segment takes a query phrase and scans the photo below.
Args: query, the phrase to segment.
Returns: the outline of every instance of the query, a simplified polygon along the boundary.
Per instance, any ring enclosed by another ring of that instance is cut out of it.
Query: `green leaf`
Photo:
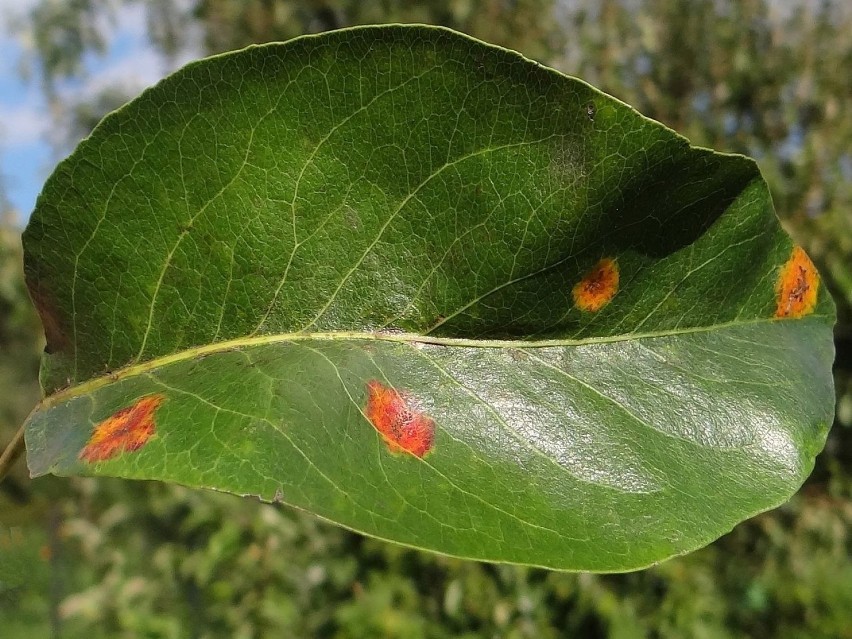
[[[25,426],[31,473],[88,474],[163,480],[286,502],[366,534],[452,555],[575,570],[632,570],[705,545],[745,518],[783,502],[802,484],[823,444],[832,416],[833,304],[810,261],[780,229],[765,184],[752,160],[692,147],[678,135],[586,84],[499,49],[437,27],[385,27],[348,30],[240,51],[191,64],[108,117],[49,178],[25,235],[27,281],[48,335],[41,380],[47,396]]]

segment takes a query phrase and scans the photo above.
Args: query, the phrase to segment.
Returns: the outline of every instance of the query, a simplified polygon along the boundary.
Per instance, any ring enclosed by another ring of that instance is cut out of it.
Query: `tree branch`
[[[23,424],[16,433],[12,440],[5,448],[0,456],[0,482],[4,479],[16,460],[25,449],[24,434]]]

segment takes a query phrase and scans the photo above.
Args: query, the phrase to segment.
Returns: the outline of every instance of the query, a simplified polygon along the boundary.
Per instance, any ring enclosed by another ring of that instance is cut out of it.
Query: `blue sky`
[[[27,60],[28,33],[16,27],[35,4],[37,0],[18,0],[12,5],[0,0],[0,173],[5,194],[18,215],[18,221],[22,226],[29,217],[42,184],[61,158],[48,142],[56,121],[51,115],[41,91],[37,73],[31,73],[27,79],[19,71]],[[96,94],[106,86],[123,86],[130,95],[135,95],[182,64],[198,56],[197,48],[190,43],[171,64],[157,53],[147,37],[145,7],[131,4],[117,6],[110,16],[104,15],[104,33],[109,36],[107,50],[103,55],[88,55],[85,60],[85,74],[79,79],[62,83],[59,89],[64,101],[75,102]]]

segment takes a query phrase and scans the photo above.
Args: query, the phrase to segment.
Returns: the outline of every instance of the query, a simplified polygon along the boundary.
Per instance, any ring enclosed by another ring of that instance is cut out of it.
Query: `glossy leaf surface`
[[[747,517],[785,501],[808,476],[832,418],[833,305],[810,261],[779,228],[766,187],[752,160],[691,147],[678,135],[576,79],[446,30],[419,26],[352,29],[194,62],[106,119],[50,177],[25,235],[27,278],[49,338],[41,377],[47,396],[26,426],[31,471],[160,479],[284,501],[370,535],[455,555],[579,570],[629,570],[702,546]]]

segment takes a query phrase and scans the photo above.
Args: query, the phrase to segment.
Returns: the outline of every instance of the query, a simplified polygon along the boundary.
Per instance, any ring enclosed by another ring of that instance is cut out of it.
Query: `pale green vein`
[[[352,396],[346,384],[342,378],[338,367],[324,354],[308,346],[302,345],[303,347],[324,359],[331,367],[352,406],[354,406],[357,412],[363,419],[366,425],[369,421],[363,409],[360,405]],[[380,455],[379,460],[379,465],[385,478],[387,486],[396,494],[403,505],[417,511],[427,518],[432,520],[441,527],[446,526],[446,523],[441,521],[429,512],[415,505],[399,492],[387,476]]]
[[[443,376],[449,380],[477,403],[485,407],[488,412],[492,414],[505,432],[510,433],[521,446],[529,450],[536,456],[542,459],[547,465],[554,466],[559,473],[564,473],[569,476],[571,480],[628,494],[635,494],[635,492],[610,484],[595,482],[577,475],[572,472],[543,450],[533,444],[532,440],[526,437],[513,426],[487,401],[431,358],[422,353],[418,348],[414,351],[431,365]]]
[[[357,270],[379,242],[387,229],[393,221],[411,200],[429,183],[447,169],[475,157],[504,150],[523,147],[541,143],[553,138],[555,134],[539,140],[525,141],[480,149],[461,156],[449,163],[440,166],[422,180],[399,204],[380,228],[376,236],[367,247],[360,257],[341,279],[337,287],[323,306],[310,322],[299,330],[305,331],[315,324],[330,307],[346,283]]]
[[[217,414],[221,412],[232,414],[238,417],[260,421],[268,425],[277,433],[286,439],[289,444],[306,462],[308,466],[321,477],[334,489],[345,497],[363,511],[373,517],[378,517],[387,521],[393,521],[374,512],[361,504],[348,492],[341,487],[315,464],[309,455],[298,446],[287,433],[268,418],[253,416],[220,406],[190,391],[178,388],[169,384],[149,373],[147,377],[157,385],[169,391],[188,396],[214,409]],[[280,480],[263,474],[254,469],[257,474],[267,479],[272,483],[281,484]]]
[[[523,526],[542,530],[555,535],[560,538],[568,538],[560,532],[531,522],[505,510],[494,504],[486,500],[481,496],[466,490],[437,469],[424,458],[417,461],[426,465],[438,476],[439,476],[455,489],[461,493],[504,515],[517,521]],[[335,371],[350,400],[368,423],[370,423],[360,406],[354,400],[345,388],[345,384],[340,377],[337,367],[325,354],[308,346],[304,347],[319,355],[329,363]]]
[[[146,329],[134,360],[138,362],[144,352],[153,323],[153,319],[158,295],[162,287],[165,276],[171,264],[175,253],[189,233],[188,228],[181,232],[172,248],[167,255],[157,281],[149,308]],[[206,209],[229,189],[239,177],[247,163],[249,154],[251,150],[254,133],[254,127],[249,132],[249,136],[243,160],[239,167],[229,181],[218,190],[189,220],[187,227],[191,226]]]
[[[534,359],[542,365],[571,381],[585,388],[593,394],[600,397],[614,406],[630,419],[634,421],[643,427],[656,432],[668,438],[680,440],[692,445],[704,445],[677,433],[662,430],[657,426],[647,421],[628,407],[615,398],[602,392],[593,385],[561,368],[558,367],[532,353],[529,353],[530,357]],[[715,445],[714,448],[720,448]]]
[[[331,137],[345,125],[357,116],[365,112],[378,100],[396,91],[405,87],[410,83],[418,80],[434,70],[433,66],[419,74],[412,76],[400,84],[377,93],[371,100],[354,111],[332,127],[324,137],[320,139],[304,163],[295,181],[293,197],[290,203],[292,222],[293,239],[294,243],[280,281],[276,288],[264,314],[258,323],[253,333],[259,332],[271,313],[283,287],[287,281],[292,262],[298,249],[324,226],[324,222],[307,238],[300,242],[298,238],[296,223],[296,203],[299,191],[305,172],[313,163],[315,156]]]
[[[118,187],[124,180],[132,175],[133,170],[145,157],[147,150],[152,142],[148,141],[144,146],[139,156],[133,163],[125,176],[115,182],[105,200],[99,217],[91,233],[75,256],[72,272],[71,295],[72,326],[74,351],[74,377],[76,378],[78,370],[78,358],[79,346],[77,328],[77,315],[76,294],[79,263],[79,259],[86,251],[97,234],[107,215],[110,205]]]
[[[703,333],[729,328],[784,322],[820,322],[832,318],[819,315],[813,315],[800,319],[784,319],[766,318],[740,322],[731,322],[706,326],[664,330],[644,333],[628,333],[619,335],[576,339],[518,340],[488,340],[440,337],[400,332],[360,332],[354,331],[304,332],[251,336],[194,347],[147,361],[137,362],[103,376],[94,378],[80,384],[66,388],[44,399],[38,408],[47,408],[77,396],[81,396],[114,382],[136,376],[161,367],[221,352],[236,351],[256,346],[316,340],[321,341],[372,341],[411,344],[428,344],[450,347],[528,349],[551,347],[566,347],[614,343],[623,341]]]

